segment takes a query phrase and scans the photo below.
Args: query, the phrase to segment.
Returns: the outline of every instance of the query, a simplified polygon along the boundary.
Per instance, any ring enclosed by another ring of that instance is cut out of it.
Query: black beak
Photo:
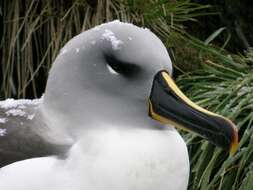
[[[204,109],[194,103],[190,100],[182,93],[168,73],[169,72],[164,71],[160,71],[155,75],[154,79],[150,97],[149,100],[149,114],[152,118],[164,123],[172,124],[173,126],[178,127],[184,129],[188,131],[194,132],[199,135],[216,145],[227,150],[229,150],[232,155],[236,152],[238,145],[238,134],[237,129],[233,123],[228,119],[224,117]]]

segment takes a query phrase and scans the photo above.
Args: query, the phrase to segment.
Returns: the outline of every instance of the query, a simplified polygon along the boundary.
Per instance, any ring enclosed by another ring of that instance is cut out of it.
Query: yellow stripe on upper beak
[[[215,116],[220,117],[221,117],[220,115],[216,114],[205,109],[199,106],[193,102],[182,93],[182,92],[175,83],[172,79],[168,74],[167,72],[162,72],[162,75],[170,88],[173,89],[174,93],[176,93],[178,97],[179,97],[186,103],[197,110],[198,110],[204,113]]]
[[[237,132],[237,128],[236,127],[231,120],[215,113],[209,111],[199,106],[193,102],[187,97],[186,97],[178,87],[173,80],[169,75],[167,72],[163,71],[162,74],[162,75],[170,88],[174,90],[174,91],[177,95],[179,97],[186,103],[193,108],[207,114],[222,118],[223,119],[230,123],[234,130]],[[238,137],[237,135],[233,138],[235,138],[236,143],[232,143],[231,146],[230,150],[230,154],[235,155],[233,154],[237,151],[238,145]]]
[[[238,145],[238,134],[237,129],[233,122],[226,118],[215,113],[209,111],[201,107],[194,103],[188,98],[182,92],[177,86],[173,80],[166,71],[159,71],[155,78],[157,85],[153,84],[152,91],[156,90],[160,92],[163,97],[162,97],[156,92],[151,92],[151,96],[149,100],[149,112],[151,117],[163,123],[167,123],[183,129],[188,131],[192,131],[204,136],[209,139],[217,134],[217,140],[213,140],[221,146],[221,142],[223,142],[220,138],[223,136],[231,140],[231,142],[229,150],[232,155],[236,152]],[[166,88],[170,91],[168,95],[161,91],[166,90],[162,88]],[[175,106],[177,105],[182,108],[175,108],[171,109],[170,105],[171,106]],[[199,126],[206,122],[208,128],[205,129],[205,126]],[[156,102],[156,106],[156,110],[154,109],[153,102]],[[183,121],[184,125],[180,123],[180,116]],[[160,114],[156,112],[157,108],[159,110]],[[166,96],[168,96],[168,101],[165,100]],[[188,122],[190,126],[185,126]],[[163,103],[168,105],[164,107]],[[186,110],[177,110],[183,108]],[[162,85],[158,85],[159,83],[163,83]],[[189,123],[186,119],[190,119]],[[220,127],[221,131],[219,133],[219,127]],[[163,101],[158,99],[163,98]],[[225,139],[224,142],[228,143]],[[221,126],[216,126],[220,124]],[[160,81],[166,81],[164,82]],[[186,111],[189,110],[189,112]]]

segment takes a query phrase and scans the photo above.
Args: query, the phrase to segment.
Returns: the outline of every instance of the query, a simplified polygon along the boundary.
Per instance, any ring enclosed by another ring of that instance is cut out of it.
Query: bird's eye
[[[135,64],[123,61],[118,59],[111,55],[105,55],[105,59],[108,65],[107,66],[108,69],[111,73],[116,74],[120,74],[126,77],[132,77],[136,75],[140,72],[140,67]]]
[[[112,68],[108,63],[106,66],[110,73],[115,75],[119,75],[119,73]]]

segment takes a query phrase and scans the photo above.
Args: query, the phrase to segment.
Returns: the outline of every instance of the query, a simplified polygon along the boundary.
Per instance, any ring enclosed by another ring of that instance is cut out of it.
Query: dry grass
[[[182,30],[181,22],[194,19],[199,14],[199,10],[203,9],[207,6],[199,6],[186,1],[179,1],[180,3],[172,1],[145,1],[141,0],[135,1],[110,0],[88,1],[80,0],[62,1],[46,0],[48,1],[27,0],[24,2],[17,0],[12,1],[4,1],[2,9],[3,11],[3,35],[1,39],[1,49],[2,53],[1,64],[1,82],[0,97],[14,97],[18,98],[25,97],[40,97],[44,89],[48,71],[52,63],[62,46],[75,35],[85,30],[94,26],[111,20],[118,19],[122,21],[131,22],[141,26],[145,25],[150,27],[162,38],[166,41],[170,35],[172,29]]]

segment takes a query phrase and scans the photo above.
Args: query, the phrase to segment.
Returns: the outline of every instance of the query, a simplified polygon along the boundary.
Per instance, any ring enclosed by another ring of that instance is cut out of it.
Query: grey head
[[[80,34],[73,38],[62,48],[61,52],[57,57],[50,72],[44,97],[44,102],[42,108],[42,112],[52,125],[59,126],[63,129],[67,129],[74,136],[84,129],[90,129],[107,124],[109,126],[143,126],[148,127],[147,123],[152,122],[156,125],[157,123],[148,117],[148,99],[152,85],[153,78],[158,71],[163,70],[167,70],[171,75],[172,71],[172,64],[168,53],[165,47],[159,38],[148,29],[141,28],[131,24],[118,21],[113,21],[96,27]]]

